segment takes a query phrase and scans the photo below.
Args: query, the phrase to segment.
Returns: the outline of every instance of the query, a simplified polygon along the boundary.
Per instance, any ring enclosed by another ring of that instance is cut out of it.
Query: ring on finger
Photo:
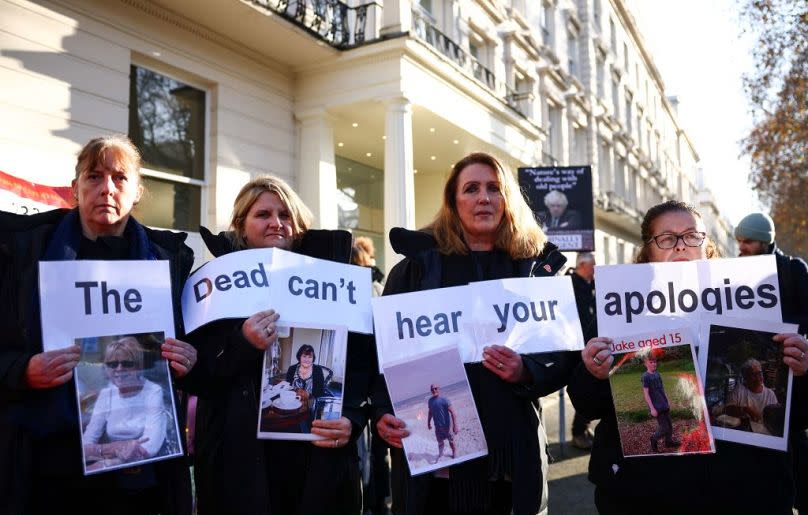
[[[333,443],[333,447],[338,447],[339,443],[339,439],[334,439]]]
[[[603,364],[603,360],[602,362],[596,355],[592,357],[592,361],[598,366],[602,365]]]
[[[504,364],[502,362],[498,362],[496,366],[496,368],[500,370],[504,368]]]
[[[267,335],[267,336],[271,336],[273,332],[269,325],[265,327],[265,331]]]
[[[805,351],[802,351],[798,359],[801,360],[806,356],[806,355]]]

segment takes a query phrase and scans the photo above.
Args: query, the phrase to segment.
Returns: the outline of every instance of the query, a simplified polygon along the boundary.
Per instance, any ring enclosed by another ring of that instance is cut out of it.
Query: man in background
[[[570,273],[577,308],[585,342],[597,335],[597,324],[595,310],[595,288],[594,277],[595,259],[593,254],[584,252],[577,255],[575,268]],[[589,428],[590,421],[584,418],[576,410],[572,423],[572,445],[578,449],[587,450],[592,448],[593,435]]]
[[[764,213],[755,212],[748,215],[741,220],[735,229],[734,233],[741,257],[772,254],[776,259],[783,322],[799,324],[799,333],[805,335],[808,331],[808,266],[803,259],[786,255],[775,244],[775,226],[772,218]],[[791,420],[792,427],[790,441],[793,453],[796,498],[795,506],[800,514],[808,514],[808,437],[805,430],[798,429],[805,426],[806,421]]]

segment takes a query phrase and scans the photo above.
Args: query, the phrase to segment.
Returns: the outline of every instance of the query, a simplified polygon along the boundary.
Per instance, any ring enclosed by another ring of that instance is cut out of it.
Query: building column
[[[389,231],[394,227],[415,228],[415,215],[413,159],[412,107],[408,99],[399,97],[390,100],[385,103],[384,185],[384,218],[385,240],[385,264],[388,271],[402,258],[393,251],[388,239]]]
[[[298,193],[314,215],[314,228],[333,229],[338,227],[337,188],[333,128],[331,122],[325,110],[315,110],[296,115],[300,123],[299,139],[300,145],[298,176]]]
[[[412,0],[384,0],[382,14],[382,26],[380,30],[381,35],[402,33],[409,32],[412,27]]]

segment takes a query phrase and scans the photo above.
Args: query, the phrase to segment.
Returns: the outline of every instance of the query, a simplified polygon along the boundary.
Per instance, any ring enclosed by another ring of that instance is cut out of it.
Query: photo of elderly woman
[[[76,369],[77,397],[81,424],[85,475],[127,467],[176,456],[182,453],[167,362],[161,356],[160,347],[165,335],[161,332],[84,338],[75,341],[81,348],[81,359]]]
[[[317,440],[318,436],[311,434],[311,422],[316,419],[340,419],[344,384],[347,344],[347,330],[343,328],[331,329],[314,329],[292,328],[286,337],[281,332],[277,341],[265,351],[261,396],[261,405],[258,426],[258,438],[267,439],[302,440]]]

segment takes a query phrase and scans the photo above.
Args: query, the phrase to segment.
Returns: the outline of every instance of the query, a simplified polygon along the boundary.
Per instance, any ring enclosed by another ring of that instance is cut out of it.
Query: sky
[[[679,97],[679,123],[690,137],[700,158],[700,166],[704,169],[706,186],[712,190],[720,210],[733,226],[750,211],[763,210],[748,182],[749,159],[741,156],[740,142],[753,123],[741,80],[742,74],[754,68],[751,55],[752,37],[742,34],[736,2],[731,0],[630,0],[628,4],[664,82],[667,95]]]

